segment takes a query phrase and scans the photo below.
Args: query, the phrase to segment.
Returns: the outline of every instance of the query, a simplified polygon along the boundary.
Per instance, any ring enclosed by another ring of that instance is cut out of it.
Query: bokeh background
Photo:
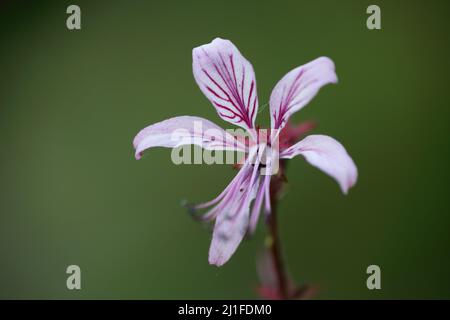
[[[335,61],[340,84],[326,87],[307,107],[293,117],[293,121],[316,120],[319,126],[314,132],[332,135],[344,144],[359,168],[359,182],[345,197],[334,181],[299,158],[290,162],[287,192],[280,206],[280,229],[291,274],[299,282],[319,286],[318,299],[450,298],[449,101],[448,79],[450,50],[448,45],[450,1],[375,1],[382,9],[382,31],[366,29],[366,8],[373,1],[140,1],[5,1],[0,6],[0,298],[112,298],[116,299],[219,298],[256,298],[255,256],[261,250],[265,231],[262,223],[255,237],[244,242],[229,263],[219,269],[206,263],[211,232],[191,219],[181,205],[183,198],[197,203],[212,198],[221,191],[236,172],[224,165],[177,166],[171,163],[169,149],[152,149],[141,162],[134,159],[131,140],[143,126],[177,115],[201,115],[227,128],[195,84],[191,68],[191,49],[219,37],[231,39],[255,67],[261,104],[267,103],[272,87],[287,71],[324,54]],[[78,3],[82,12],[82,30],[70,32],[66,27],[66,7]],[[82,271],[82,291],[69,291],[66,287],[66,266],[78,264]],[[366,268],[375,263],[382,269],[382,290],[369,291],[366,287]],[[259,113],[258,123],[268,125],[268,108]]]

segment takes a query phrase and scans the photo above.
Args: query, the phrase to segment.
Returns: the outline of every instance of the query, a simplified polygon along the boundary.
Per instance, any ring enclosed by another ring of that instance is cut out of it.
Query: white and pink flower
[[[214,106],[220,118],[228,122],[243,128],[249,132],[250,143],[244,143],[218,126],[206,119],[190,116],[175,117],[149,126],[139,132],[133,142],[136,152],[136,158],[139,160],[144,150],[153,147],[163,147],[174,148],[187,143],[196,144],[207,150],[231,150],[246,153],[245,160],[237,174],[221,194],[211,201],[194,206],[194,209],[209,209],[201,218],[205,220],[215,220],[215,224],[209,254],[209,263],[220,266],[230,259],[246,233],[254,231],[263,207],[267,215],[271,212],[270,193],[271,174],[279,159],[290,159],[301,154],[310,164],[318,168],[336,180],[343,193],[347,193],[357,180],[357,168],[343,146],[333,138],[323,135],[311,135],[294,144],[278,143],[291,115],[305,106],[317,93],[322,86],[338,82],[333,61],[326,57],[321,57],[294,69],[285,75],[277,84],[273,90],[270,99],[271,130],[266,139],[259,139],[255,121],[258,110],[258,101],[256,83],[253,67],[241,54],[232,42],[218,38],[210,43],[193,49],[193,72],[196,81],[202,91]],[[174,139],[173,131],[183,129],[185,139]],[[201,122],[203,129],[201,133],[194,130],[195,122]],[[204,134],[210,129],[222,133],[218,139],[216,135]]]

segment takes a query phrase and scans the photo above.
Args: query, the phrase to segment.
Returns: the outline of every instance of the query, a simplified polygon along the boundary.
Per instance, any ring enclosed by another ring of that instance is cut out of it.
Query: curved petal
[[[256,89],[256,81],[252,65],[244,58],[231,41],[217,38],[210,43],[193,49],[193,73],[196,81],[202,91],[212,103],[221,118],[226,121],[242,127],[246,129],[253,128],[258,108],[258,101]]]
[[[224,190],[215,198],[209,201],[191,206],[194,213],[197,213],[197,210],[208,208],[213,206],[215,206],[206,213],[202,215],[198,215],[194,216],[197,220],[204,221],[209,221],[216,218],[223,208],[226,207],[233,197],[236,188],[239,188],[243,180],[247,179],[246,175],[248,175],[248,170],[244,170],[241,168],[236,176],[232,180]],[[247,166],[248,164],[244,165]]]
[[[253,167],[250,165],[241,168],[246,171],[238,186],[232,190],[230,196],[226,199],[227,203],[222,207],[220,212],[217,216],[214,228],[212,240],[209,251],[209,263],[218,266],[220,266],[227,262],[234,253],[242,240],[247,231],[249,224],[249,220],[250,204],[255,197],[260,183],[259,177],[252,183],[252,175]]]
[[[254,233],[256,228],[261,211],[262,204],[264,199],[266,179],[262,178],[261,177],[261,182],[260,182],[258,190],[256,194],[255,200],[250,216],[249,231],[252,235]],[[268,177],[270,178],[270,176],[265,176]],[[269,181],[270,184],[270,180]]]
[[[321,57],[294,69],[285,75],[277,84],[272,91],[270,99],[271,124],[273,129],[281,129],[286,123],[291,115],[306,105],[317,93],[322,86],[331,83],[337,83],[337,77],[335,73],[335,67],[333,61],[326,57]]]
[[[352,159],[348,154],[343,146],[337,141],[329,136],[321,135],[311,135],[292,146],[282,152],[280,157],[290,159],[297,155],[301,155],[312,165],[318,168],[335,179],[339,184],[343,193],[346,194],[349,188],[355,184],[357,179],[357,169]]]
[[[144,150],[153,147],[163,147],[174,148],[183,145],[194,144],[209,150],[224,150],[241,151],[245,152],[245,146],[231,135],[221,128],[208,120],[199,117],[187,116],[181,116],[168,119],[158,123],[149,126],[140,131],[133,140],[133,145],[136,150],[135,155],[136,159],[140,159]]]

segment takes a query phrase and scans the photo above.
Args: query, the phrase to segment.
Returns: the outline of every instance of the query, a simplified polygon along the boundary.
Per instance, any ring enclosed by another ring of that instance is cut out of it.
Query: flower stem
[[[288,294],[287,280],[286,277],[283,256],[282,258],[281,245],[278,230],[277,216],[274,202],[272,202],[272,211],[268,222],[269,226],[269,230],[271,238],[271,244],[270,251],[272,256],[272,260],[276,271],[278,286],[278,291],[282,299],[288,299],[289,295]]]
[[[275,177],[271,183],[270,188],[271,213],[268,217],[268,227],[271,240],[270,243],[270,250],[276,274],[279,294],[281,299],[289,299],[289,292],[288,281],[286,273],[286,269],[284,262],[280,237],[278,227],[278,198],[280,191],[280,189],[284,181],[282,181],[282,175],[284,175],[285,164],[283,162],[280,167],[281,176],[279,175]]]

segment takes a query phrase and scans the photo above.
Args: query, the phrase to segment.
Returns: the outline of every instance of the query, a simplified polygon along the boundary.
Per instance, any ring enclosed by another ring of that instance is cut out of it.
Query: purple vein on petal
[[[261,183],[260,182],[253,208],[252,209],[250,217],[249,232],[253,234],[255,230],[257,225],[258,219],[260,214],[265,192],[265,181]]]
[[[264,151],[265,147],[262,147],[262,150],[258,147],[254,149],[255,151],[249,153],[249,162],[252,163],[254,161],[252,173],[249,183],[249,190],[248,190],[244,201],[240,206],[237,211],[236,215],[240,214],[241,211],[246,209],[247,205],[249,206],[251,201],[251,195],[252,197],[251,191],[255,182],[259,170],[260,158]]]

